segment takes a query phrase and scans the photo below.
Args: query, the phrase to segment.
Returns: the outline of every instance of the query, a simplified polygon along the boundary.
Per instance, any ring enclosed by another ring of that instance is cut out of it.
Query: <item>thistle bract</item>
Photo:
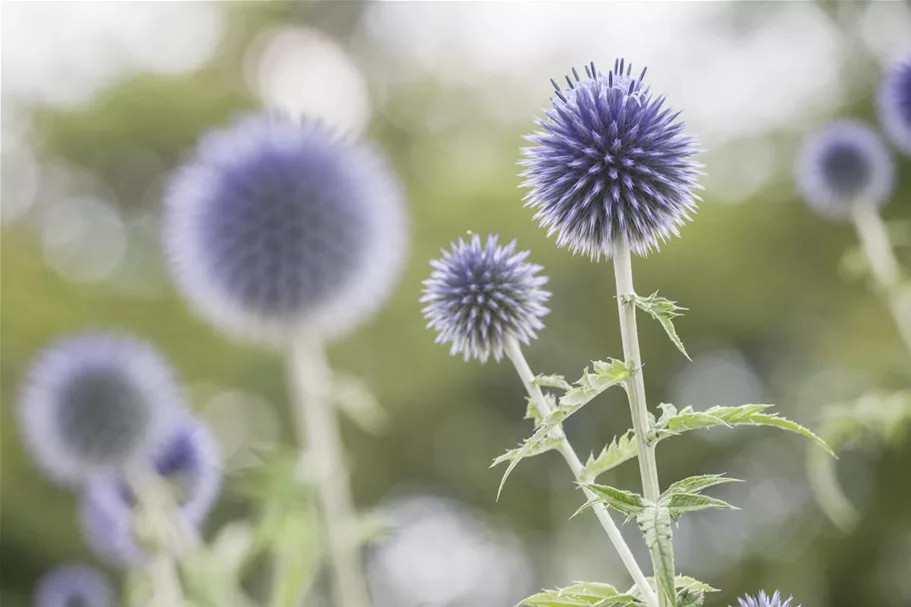
[[[893,64],[886,74],[881,85],[878,98],[881,119],[885,131],[895,144],[905,152],[911,155],[911,55]]]
[[[192,157],[173,177],[166,199],[164,240],[173,276],[196,311],[233,336],[276,342],[285,340],[301,326],[328,336],[346,332],[384,301],[398,275],[406,246],[405,216],[399,184],[380,157],[366,146],[339,140],[320,125],[307,121],[299,122],[277,115],[247,117],[203,138]]]
[[[782,598],[778,590],[771,596],[767,595],[764,591],[760,591],[757,597],[747,595],[738,599],[738,605],[735,607],[792,607],[792,596],[786,599]],[[798,605],[793,607],[801,607]]]
[[[113,588],[101,572],[89,566],[80,564],[71,564],[57,567],[48,572],[38,581],[35,591],[34,603],[36,607],[115,607],[115,596]]]
[[[123,336],[108,334],[84,334],[61,340],[46,350],[32,367],[22,388],[18,414],[24,440],[36,462],[54,479],[69,484],[78,483],[93,475],[124,468],[150,454],[160,442],[177,412],[182,408],[180,391],[168,366],[148,344]]]
[[[547,281],[546,277],[537,275],[542,267],[527,262],[528,251],[516,252],[515,240],[506,246],[499,246],[497,236],[490,235],[484,245],[477,234],[467,242],[461,239],[452,245],[450,251],[443,251],[442,259],[431,261],[433,270],[429,279],[424,281],[423,312],[428,321],[428,326],[438,332],[436,343],[451,343],[451,354],[463,354],[465,361],[472,357],[485,362],[491,354],[499,361],[502,356],[505,339],[510,336],[527,344],[543,326],[541,319],[549,310],[543,305],[551,295],[541,288]]]
[[[179,506],[179,514],[192,529],[201,526],[218,497],[221,483],[222,469],[217,446],[206,427],[200,421],[187,417],[177,424],[163,448],[157,452],[152,461],[156,472],[172,491]],[[135,501],[134,495],[122,477],[115,475],[105,475],[91,479],[87,484],[82,496],[81,512],[83,532],[88,543],[97,554],[117,563],[134,564],[145,559],[146,553],[134,537]]]
[[[894,176],[893,161],[886,147],[877,135],[866,124],[851,120],[842,120],[833,123],[823,130],[807,138],[799,153],[797,163],[797,183],[805,199],[811,208],[822,216],[835,219],[848,218],[854,210],[865,205],[877,208],[886,203],[892,191]]]
[[[540,129],[526,138],[534,145],[523,149],[523,185],[528,188],[527,205],[536,210],[535,219],[552,235],[557,234],[557,244],[596,259],[612,256],[612,245],[623,241],[637,254],[643,255],[673,235],[679,235],[678,229],[696,209],[700,165],[692,159],[696,153],[695,140],[686,134],[678,113],[666,107],[664,97],[655,97],[643,83],[645,69],[637,78],[621,59],[608,74],[599,73],[593,64],[586,66],[583,80],[575,69],[565,89],[552,80],[556,92],[545,118],[536,121]]]

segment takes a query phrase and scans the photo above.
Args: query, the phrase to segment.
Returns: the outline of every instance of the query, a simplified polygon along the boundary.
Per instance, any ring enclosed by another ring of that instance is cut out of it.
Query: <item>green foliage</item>
[[[656,442],[666,437],[680,434],[689,430],[716,427],[724,427],[729,428],[741,425],[753,425],[770,426],[796,433],[811,440],[828,453],[834,456],[834,452],[824,440],[805,427],[775,413],[765,413],[773,405],[759,404],[749,404],[737,406],[716,406],[704,411],[696,411],[689,406],[679,411],[671,404],[660,404],[663,414],[654,426],[653,435]]]
[[[564,588],[543,591],[522,600],[519,604],[531,607],[643,607],[642,601],[630,593],[622,593],[612,586],[608,584],[592,582],[578,582]]]
[[[497,495],[498,500],[508,477],[521,460],[533,453],[537,446],[547,435],[560,426],[568,418],[601,393],[611,387],[622,384],[630,375],[633,369],[624,362],[613,358],[606,361],[593,361],[591,371],[587,368],[580,379],[559,399],[557,408],[543,417],[532,436],[523,443],[517,450],[513,450],[494,460],[492,467],[507,460],[509,464],[501,480]],[[552,385],[563,386],[569,385],[561,376],[539,376],[535,381],[548,382]],[[562,440],[562,436],[554,436],[555,439]]]
[[[583,486],[597,496],[590,500],[574,513],[574,517],[599,503],[604,504],[631,518],[636,517],[642,513],[648,504],[644,497],[636,493],[604,485],[594,484],[587,484]]]
[[[717,498],[701,495],[701,491],[710,487],[722,484],[741,481],[721,475],[701,475],[687,478],[672,484],[662,495],[659,500],[659,504],[668,507],[672,520],[678,520],[681,515],[685,513],[715,508],[722,509],[735,509],[735,507]]]
[[[590,455],[584,467],[581,480],[587,483],[593,482],[598,476],[629,460],[637,457],[637,443],[634,431],[630,430],[615,439],[605,447],[597,457]]]
[[[671,512],[667,506],[661,504],[649,503],[636,518],[639,527],[652,559],[659,590],[666,598],[670,607],[674,607],[676,600],[676,590],[674,556],[672,543]]]
[[[703,605],[706,593],[718,592],[718,589],[689,576],[681,575],[677,575],[675,580],[677,607],[700,607]],[[627,591],[638,598],[640,594],[638,589],[635,585]],[[653,577],[648,577],[648,583],[654,590],[655,582]]]
[[[675,302],[658,296],[657,291],[647,297],[643,297],[636,294],[626,294],[621,296],[621,301],[627,304],[632,303],[658,321],[674,344],[687,359],[691,360],[671,320],[683,314],[680,314],[688,309],[678,306]]]

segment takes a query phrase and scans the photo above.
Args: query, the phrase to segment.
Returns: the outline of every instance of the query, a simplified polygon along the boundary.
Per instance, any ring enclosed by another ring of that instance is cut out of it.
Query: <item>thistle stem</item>
[[[336,604],[340,607],[370,607],[369,596],[362,565],[348,473],[344,465],[341,437],[330,395],[332,377],[321,341],[312,334],[300,334],[292,344],[288,362],[288,371],[294,402],[293,413],[298,441],[302,447],[306,443],[314,474],[332,569]]]
[[[627,392],[631,413],[633,429],[637,440],[638,459],[643,488],[644,497],[651,502],[657,502],[660,495],[660,491],[655,452],[655,446],[649,439],[650,426],[639,345],[635,305],[628,297],[635,296],[629,246],[622,240],[614,244],[613,257],[621,335],[625,362],[633,370],[627,382]],[[666,605],[664,593],[659,593],[659,605]],[[658,563],[653,563],[657,573]]]
[[[659,605],[658,600],[621,533],[603,504],[596,504],[592,509],[597,517],[648,606],[655,607]],[[505,341],[505,349],[507,356],[513,364],[529,396],[537,407],[542,417],[550,414],[553,410],[539,387],[533,383],[535,377],[522,352],[520,344],[515,338],[510,336]],[[561,426],[559,425],[550,432],[550,436],[559,441],[558,450],[562,455],[576,480],[582,483],[584,466],[569,442]],[[597,497],[594,493],[583,487],[586,497],[591,500]]]
[[[862,249],[870,266],[874,278],[886,295],[889,307],[905,346],[911,354],[911,294],[902,288],[900,267],[895,257],[885,225],[880,215],[871,205],[858,205],[853,212],[853,221],[858,234]]]

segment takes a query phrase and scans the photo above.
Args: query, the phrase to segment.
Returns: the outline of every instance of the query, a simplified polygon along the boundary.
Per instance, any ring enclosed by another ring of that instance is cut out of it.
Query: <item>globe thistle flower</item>
[[[861,204],[879,208],[886,203],[892,190],[894,178],[894,168],[891,156],[879,137],[866,124],[851,120],[840,120],[808,138],[802,146],[797,159],[797,182],[803,196],[811,208],[819,214],[832,219],[845,219],[850,217],[853,210]]]
[[[880,89],[878,98],[881,120],[885,131],[895,144],[905,152],[911,155],[911,55],[892,65],[883,79]]]
[[[423,310],[429,326],[437,331],[436,343],[451,343],[451,354],[463,354],[465,360],[473,357],[485,363],[491,354],[497,361],[502,358],[505,338],[512,337],[527,344],[543,326],[541,318],[550,311],[543,304],[551,295],[541,288],[547,281],[547,277],[537,276],[542,267],[527,262],[528,251],[516,252],[515,240],[506,246],[499,246],[497,236],[491,234],[483,246],[479,235],[473,235],[468,243],[461,239],[448,251],[444,250],[442,259],[431,261],[433,270],[429,279],[424,281],[424,293],[420,301],[426,304]]]
[[[242,118],[227,128],[204,136],[191,159],[174,174],[165,201],[164,242],[171,270],[181,290],[198,313],[232,336],[279,343],[302,326],[329,337],[349,330],[385,300],[399,274],[406,246],[406,221],[399,184],[380,157],[367,147],[339,140],[321,126],[309,121],[297,122],[277,114]]]
[[[71,564],[56,567],[45,574],[38,582],[35,589],[34,603],[36,607],[114,607],[116,603],[114,590],[105,576],[99,571],[94,568],[81,564]]]
[[[540,129],[526,137],[533,145],[523,149],[523,186],[527,187],[526,204],[536,210],[534,217],[551,235],[556,234],[558,245],[598,260],[612,255],[612,245],[623,241],[637,254],[643,255],[673,235],[679,235],[678,229],[695,210],[699,198],[694,192],[701,167],[693,158],[697,150],[695,140],[684,132],[684,123],[678,119],[679,113],[665,106],[665,97],[653,95],[643,83],[645,69],[635,78],[630,66],[620,59],[607,74],[598,71],[593,63],[585,67],[585,79],[574,69],[565,89],[552,80],[556,95],[544,119],[535,120]]]
[[[77,484],[94,475],[124,468],[148,456],[160,443],[175,415],[182,405],[180,391],[168,366],[150,345],[123,335],[86,333],[58,341],[41,354],[30,370],[21,390],[18,414],[24,440],[34,459],[53,479],[66,484]]]
[[[182,520],[192,528],[199,528],[218,499],[221,482],[222,471],[218,449],[208,429],[199,421],[187,416],[176,425],[169,439],[153,458],[155,470],[174,492]],[[97,554],[114,562],[130,565],[142,562],[147,555],[133,536],[135,497],[123,478],[117,475],[106,475],[93,478],[87,483],[82,495],[81,512],[82,529],[87,542]]]
[[[793,598],[782,599],[779,591],[777,591],[770,597],[764,591],[760,591],[757,597],[750,596],[748,595],[738,599],[738,605],[735,607],[791,607]],[[800,607],[799,605],[794,607]]]

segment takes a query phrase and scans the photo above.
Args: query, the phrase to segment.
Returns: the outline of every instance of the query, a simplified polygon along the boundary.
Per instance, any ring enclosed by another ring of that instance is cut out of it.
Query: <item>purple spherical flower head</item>
[[[179,514],[192,529],[200,527],[217,500],[221,484],[222,470],[218,448],[205,425],[186,415],[172,431],[169,439],[153,459],[155,470],[176,493],[175,498],[179,505]],[[117,475],[103,475],[90,480],[83,491],[81,509],[81,523],[86,540],[96,553],[116,563],[130,565],[142,562],[147,555],[133,535],[135,498],[123,478]]]
[[[197,312],[233,336],[275,343],[284,341],[297,329],[305,326],[327,336],[345,333],[384,302],[400,272],[406,247],[406,218],[399,184],[384,161],[368,147],[339,140],[319,124],[274,115],[244,117],[227,128],[204,136],[191,159],[173,176],[166,198],[164,243],[175,280]]]
[[[506,246],[499,246],[497,235],[489,236],[485,246],[477,234],[467,243],[461,239],[452,245],[450,251],[443,251],[442,259],[431,261],[433,270],[429,279],[424,281],[424,290],[421,302],[426,304],[422,311],[428,320],[428,326],[438,332],[436,343],[451,343],[451,354],[461,353],[467,361],[471,356],[485,363],[491,354],[497,361],[502,358],[505,338],[512,337],[527,344],[543,326],[541,318],[550,311],[543,305],[551,295],[541,288],[548,280],[538,274],[542,267],[527,262],[528,251],[516,252],[515,240]]]
[[[36,462],[56,481],[67,484],[77,484],[94,475],[121,469],[150,455],[162,440],[182,405],[181,395],[171,370],[149,344],[121,335],[87,333],[59,340],[41,354],[30,370],[21,390],[18,412],[20,425],[25,442]]]
[[[792,597],[785,599],[782,598],[778,590],[771,596],[767,595],[764,591],[760,591],[757,597],[750,596],[748,595],[738,599],[738,605],[735,607],[792,607]],[[800,607],[799,605],[793,607]]]
[[[35,589],[34,603],[35,607],[114,607],[116,603],[114,590],[104,575],[94,568],[81,564],[70,564],[56,567],[44,575],[38,582]]]
[[[878,97],[881,120],[885,131],[895,144],[905,152],[911,155],[911,55],[893,64],[887,72],[882,82]]]
[[[528,188],[527,205],[536,210],[535,218],[551,235],[556,233],[558,245],[589,256],[594,260],[611,256],[613,244],[625,241],[634,252],[642,256],[673,235],[679,235],[678,229],[696,209],[698,178],[702,168],[693,158],[696,152],[695,140],[684,132],[684,123],[678,119],[679,113],[664,106],[665,97],[654,97],[643,83],[644,69],[638,78],[632,76],[631,68],[620,59],[607,74],[599,73],[593,64],[585,67],[586,76],[583,80],[575,69],[564,90],[552,80],[556,92],[552,109],[545,110],[545,119],[536,120],[540,129],[526,138],[534,145],[523,149],[523,185]]]
[[[796,166],[797,182],[803,196],[811,208],[822,216],[834,219],[847,219],[861,204],[879,208],[886,203],[893,188],[894,174],[894,164],[888,150],[873,130],[861,122],[850,120],[841,120],[833,123],[821,131],[807,138],[799,152]]]

